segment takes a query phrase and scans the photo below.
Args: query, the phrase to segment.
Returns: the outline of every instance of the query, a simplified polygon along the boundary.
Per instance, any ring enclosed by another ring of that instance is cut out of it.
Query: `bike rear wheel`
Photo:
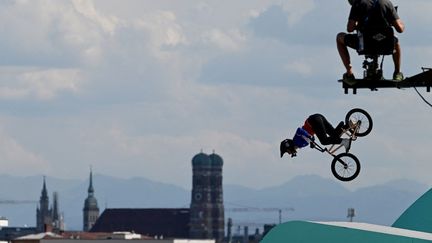
[[[354,179],[359,175],[360,171],[360,163],[357,157],[350,153],[342,153],[337,155],[336,155],[333,160],[331,166],[331,170],[333,174],[338,180],[343,181],[350,181]]]
[[[347,113],[345,119],[345,124],[349,124],[349,120],[350,121],[355,124],[359,124],[359,128],[357,130],[355,134],[356,136],[360,137],[368,135],[371,131],[373,126],[373,122],[371,117],[365,110],[358,108],[354,108]]]

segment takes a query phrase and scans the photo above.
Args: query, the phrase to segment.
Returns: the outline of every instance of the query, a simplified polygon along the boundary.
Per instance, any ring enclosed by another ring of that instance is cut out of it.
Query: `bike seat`
[[[363,39],[363,50],[358,50],[358,55],[365,55],[366,57],[370,56],[385,55],[389,55],[393,54],[395,48],[396,40],[394,34],[393,27],[385,27],[383,28],[368,28],[361,32]]]

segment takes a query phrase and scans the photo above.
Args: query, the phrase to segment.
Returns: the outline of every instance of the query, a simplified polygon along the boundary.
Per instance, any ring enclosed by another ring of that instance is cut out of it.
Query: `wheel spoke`
[[[338,160],[339,163],[337,163],[336,167],[337,174],[338,174],[343,178],[348,178],[352,176],[357,170],[357,166],[355,162],[351,157],[346,157],[342,158],[344,159],[340,158]],[[347,165],[345,169],[345,167],[342,163],[342,162],[346,164]]]
[[[359,132],[362,133],[366,131],[369,126],[369,122],[366,116],[363,114],[359,112],[357,112],[352,115],[354,119],[354,122],[357,123],[360,121],[361,121],[361,123],[359,127]],[[363,128],[365,129],[362,129]]]

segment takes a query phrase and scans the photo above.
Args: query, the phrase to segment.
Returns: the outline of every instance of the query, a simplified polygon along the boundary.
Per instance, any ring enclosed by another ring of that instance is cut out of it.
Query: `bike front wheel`
[[[343,181],[350,181],[354,179],[359,175],[360,171],[360,163],[357,157],[350,153],[342,153],[337,155],[336,155],[333,160],[331,166],[331,170],[333,174],[338,180]]]
[[[345,119],[345,124],[349,124],[350,122],[354,124],[358,124],[358,129],[356,129],[356,131],[355,135],[359,137],[365,136],[369,134],[371,131],[373,126],[373,122],[371,117],[365,110],[358,108],[354,108],[347,113]]]

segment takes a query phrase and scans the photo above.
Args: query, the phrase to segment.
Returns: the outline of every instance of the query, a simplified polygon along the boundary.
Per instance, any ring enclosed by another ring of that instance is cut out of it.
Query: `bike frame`
[[[339,150],[339,149],[344,146],[340,144],[333,144],[328,147],[330,148],[324,147],[323,147],[314,141],[312,140],[310,140],[310,144],[311,142],[314,146],[314,148],[321,152],[326,152],[332,156],[335,157],[335,152]],[[341,136],[345,134],[350,140],[350,144],[351,146],[351,142],[356,140],[357,138],[357,136],[355,135],[358,131],[360,127],[361,123],[361,121],[358,121],[355,125],[355,126],[352,130],[354,131],[352,131],[349,129],[344,129],[342,134]],[[349,152],[349,148],[348,150],[345,152]]]

